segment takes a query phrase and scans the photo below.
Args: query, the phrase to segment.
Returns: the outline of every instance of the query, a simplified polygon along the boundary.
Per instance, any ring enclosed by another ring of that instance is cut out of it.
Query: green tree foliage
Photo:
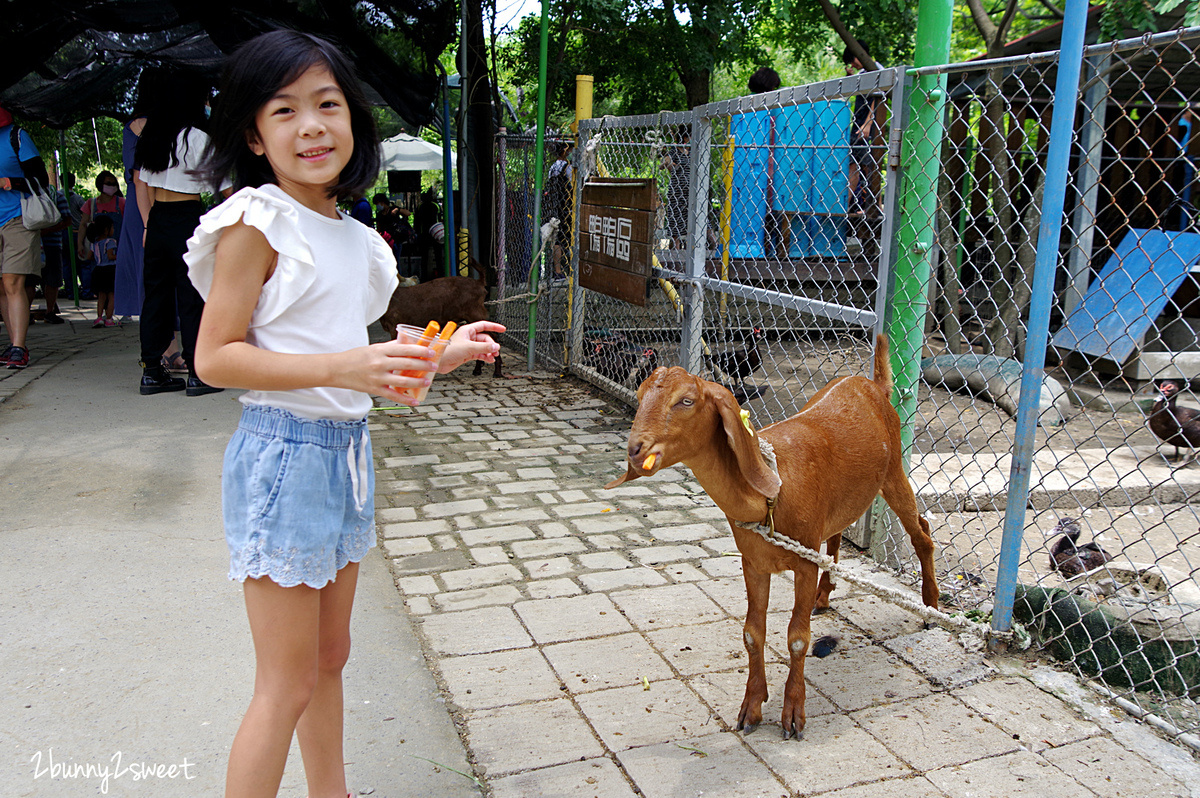
[[[27,131],[41,154],[49,171],[54,172],[53,157],[56,151],[60,160],[59,167],[62,171],[74,173],[77,177],[80,194],[94,193],[93,177],[102,169],[108,169],[123,180],[122,147],[123,124],[106,116],[81,121],[62,131],[51,128],[39,122],[28,121],[18,117],[14,119],[18,126]],[[100,155],[97,159],[97,148]]]
[[[1145,0],[1108,0],[1100,17],[1100,28],[1106,39],[1113,40],[1143,32],[1156,32],[1162,28],[1164,21],[1172,26],[1189,27],[1200,25],[1200,0],[1160,0],[1156,3]]]
[[[760,66],[773,66],[789,85],[843,74],[840,60],[844,42],[833,34],[828,13],[819,0],[553,0],[550,7],[548,77],[549,124],[561,128],[573,117],[574,74],[589,74],[594,77],[595,113],[631,114],[678,110],[744,93],[746,77]],[[911,58],[916,7],[912,0],[842,0],[835,10],[842,24],[886,64],[902,63]],[[524,122],[532,123],[535,114],[539,47],[540,19],[529,15],[499,43],[497,61],[501,80],[524,100]]]
[[[572,117],[574,74],[591,74],[595,80],[595,96],[604,107],[596,111],[622,114],[682,110],[709,101],[712,71],[724,65],[763,60],[765,52],[756,22],[766,14],[768,0],[566,0],[554,0],[551,5],[548,86],[549,106],[558,112],[551,117],[558,125]],[[516,85],[536,90],[539,52],[539,19],[527,16],[499,52],[502,67]]]

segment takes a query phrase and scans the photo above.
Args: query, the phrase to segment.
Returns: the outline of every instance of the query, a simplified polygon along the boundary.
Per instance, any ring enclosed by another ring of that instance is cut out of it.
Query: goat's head
[[[626,474],[605,486],[611,488],[680,462],[686,463],[703,458],[727,458],[735,461],[737,469],[753,489],[771,498],[779,495],[780,479],[763,460],[755,435],[741,416],[741,409],[730,391],[722,386],[702,379],[679,367],[658,367],[642,382],[637,393],[639,404],[629,437]]]

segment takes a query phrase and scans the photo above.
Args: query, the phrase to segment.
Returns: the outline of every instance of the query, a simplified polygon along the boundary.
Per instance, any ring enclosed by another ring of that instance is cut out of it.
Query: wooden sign
[[[599,178],[585,182],[578,220],[578,247],[580,262],[580,284],[584,287],[638,305],[645,305],[646,286],[651,274],[655,212],[658,200],[656,182],[652,179]]]

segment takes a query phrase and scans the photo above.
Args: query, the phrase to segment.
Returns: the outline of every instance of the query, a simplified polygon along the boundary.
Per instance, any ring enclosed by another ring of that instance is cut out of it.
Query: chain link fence
[[[576,374],[633,405],[638,383],[657,365],[677,365],[730,387],[758,427],[789,417],[831,378],[870,371],[874,333],[908,324],[922,333],[921,363],[899,363],[897,385],[911,442],[910,475],[939,547],[938,572],[944,608],[986,618],[993,610],[1005,525],[1022,531],[1014,613],[1041,649],[1192,747],[1200,747],[1200,653],[1199,518],[1195,506],[1200,467],[1189,460],[1200,439],[1200,339],[1200,233],[1194,196],[1200,144],[1193,128],[1200,95],[1199,29],[1189,29],[1085,48],[1054,294],[1049,331],[1027,327],[1035,264],[1059,54],[1054,52],[923,70],[889,69],[717,103],[685,113],[584,121],[573,160],[577,203],[586,178],[653,177],[660,201],[654,224],[653,268],[642,306],[579,287],[576,238],[563,249],[571,269],[539,296],[534,343],[540,361]],[[904,308],[892,292],[908,255],[899,251],[914,181],[905,177],[910,141],[924,135],[939,144],[934,229],[918,231],[934,242],[921,298]],[[1018,446],[1015,433],[1023,353],[1030,337],[1049,335],[1052,344],[1036,411],[1038,424],[1032,452]],[[880,512],[845,537],[903,575],[917,572],[901,532]],[[944,76],[945,111],[936,129],[922,130],[908,122],[911,86],[922,73]],[[1006,512],[1014,468],[1031,474],[1027,506]],[[524,302],[497,306],[509,329],[526,326]],[[530,225],[504,239],[528,263]],[[520,280],[509,249],[507,292],[530,292]],[[516,175],[511,136],[506,174]]]
[[[544,177],[549,173],[561,148],[575,142],[561,137],[546,137],[542,151],[538,150],[534,134],[501,134],[498,138],[496,157],[497,174],[496,178],[497,286],[490,308],[490,318],[505,325],[508,330],[503,339],[504,343],[524,352],[529,344],[531,300],[542,292],[534,326],[537,331],[538,360],[544,367],[566,369],[566,282],[552,279],[556,263],[565,274],[573,261],[572,246],[567,235],[556,236],[558,247],[547,246],[544,261],[538,258],[541,239],[534,231],[535,206],[541,204],[541,219],[547,221],[547,210],[570,209],[572,204],[547,195],[546,185],[539,197],[535,177],[540,166]],[[575,171],[573,163],[567,191],[575,191]],[[534,261],[539,263],[540,280],[535,284]]]

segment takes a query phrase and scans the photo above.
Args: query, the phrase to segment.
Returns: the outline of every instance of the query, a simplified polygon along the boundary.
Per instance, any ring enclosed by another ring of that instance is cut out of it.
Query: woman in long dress
[[[115,314],[121,318],[140,314],[143,297],[143,242],[144,226],[139,207],[138,194],[145,196],[144,184],[138,190],[139,170],[135,168],[134,155],[137,142],[146,120],[146,116],[135,111],[135,115],[126,125],[123,132],[122,156],[128,196],[126,200],[117,252],[115,287]]]
[[[157,104],[161,104],[162,93],[169,90],[167,78],[161,69],[149,67],[144,69],[139,78],[134,106],[123,132],[122,155],[127,193],[123,222],[120,228],[115,286],[115,313],[119,316],[131,316],[140,314],[144,296],[143,271],[144,220],[141,208],[148,204],[148,188],[140,179],[140,165],[136,161],[135,153],[137,144],[148,115]]]

